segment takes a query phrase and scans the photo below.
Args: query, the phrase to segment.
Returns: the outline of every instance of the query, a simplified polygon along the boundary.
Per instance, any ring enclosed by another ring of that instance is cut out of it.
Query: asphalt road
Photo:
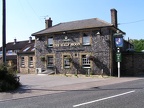
[[[110,85],[98,87],[94,87],[89,89],[79,90],[73,90],[60,93],[46,95],[33,97],[20,99],[6,101],[0,102],[0,108],[143,108],[144,106],[144,79],[140,79],[142,80],[136,80],[134,81],[117,84]]]

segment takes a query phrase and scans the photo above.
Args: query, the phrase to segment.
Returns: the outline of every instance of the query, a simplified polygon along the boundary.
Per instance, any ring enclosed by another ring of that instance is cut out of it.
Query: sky
[[[74,21],[79,20],[95,18],[98,18],[107,22],[111,23],[111,18],[110,9],[116,8],[115,9],[117,10],[118,18],[118,24],[119,22],[118,28],[127,33],[124,37],[127,41],[128,37],[131,39],[143,39],[144,35],[144,13],[143,15],[144,7],[144,0],[6,0],[6,43],[11,42],[13,42],[15,38],[18,41],[28,40],[32,33],[34,33],[41,30],[45,28],[45,19],[48,19],[50,16],[53,21],[53,25],[64,22]],[[2,46],[2,0],[0,0],[0,46]]]

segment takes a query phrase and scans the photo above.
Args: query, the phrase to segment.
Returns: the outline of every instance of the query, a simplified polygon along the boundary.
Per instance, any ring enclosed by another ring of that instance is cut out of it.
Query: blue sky
[[[94,18],[99,18],[108,22],[111,23],[111,20],[110,9],[115,8],[118,12],[118,23],[120,23],[119,28],[125,32],[126,32],[125,40],[129,37],[129,38],[134,39],[143,39],[144,33],[143,29],[144,27],[144,13],[143,15],[144,7],[144,0],[6,0],[7,20],[7,32],[6,43],[10,42],[14,42],[13,41],[16,37],[17,41],[28,40],[32,33],[36,32],[45,28],[45,18],[51,17],[53,21],[53,25],[54,25],[61,22],[65,22],[78,20]],[[2,46],[2,11],[0,11],[0,31],[1,35],[0,40],[0,46]],[[0,9],[2,9],[2,0],[0,2]]]

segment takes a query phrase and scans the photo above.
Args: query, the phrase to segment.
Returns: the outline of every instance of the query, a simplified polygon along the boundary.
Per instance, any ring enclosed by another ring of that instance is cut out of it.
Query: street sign
[[[118,52],[116,54],[116,62],[121,62],[121,54],[122,53]]]

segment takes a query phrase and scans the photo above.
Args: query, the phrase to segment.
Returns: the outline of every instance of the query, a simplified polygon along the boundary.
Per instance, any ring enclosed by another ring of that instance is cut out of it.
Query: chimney
[[[32,37],[30,35],[29,40],[28,44],[29,43],[33,42],[32,41]]]
[[[45,20],[45,28],[53,27],[52,26],[52,21],[50,17],[49,19]]]
[[[117,10],[115,9],[111,9],[111,23],[117,28],[118,28],[117,17]]]
[[[15,45],[17,41],[17,39],[14,39],[14,43],[13,44]]]

